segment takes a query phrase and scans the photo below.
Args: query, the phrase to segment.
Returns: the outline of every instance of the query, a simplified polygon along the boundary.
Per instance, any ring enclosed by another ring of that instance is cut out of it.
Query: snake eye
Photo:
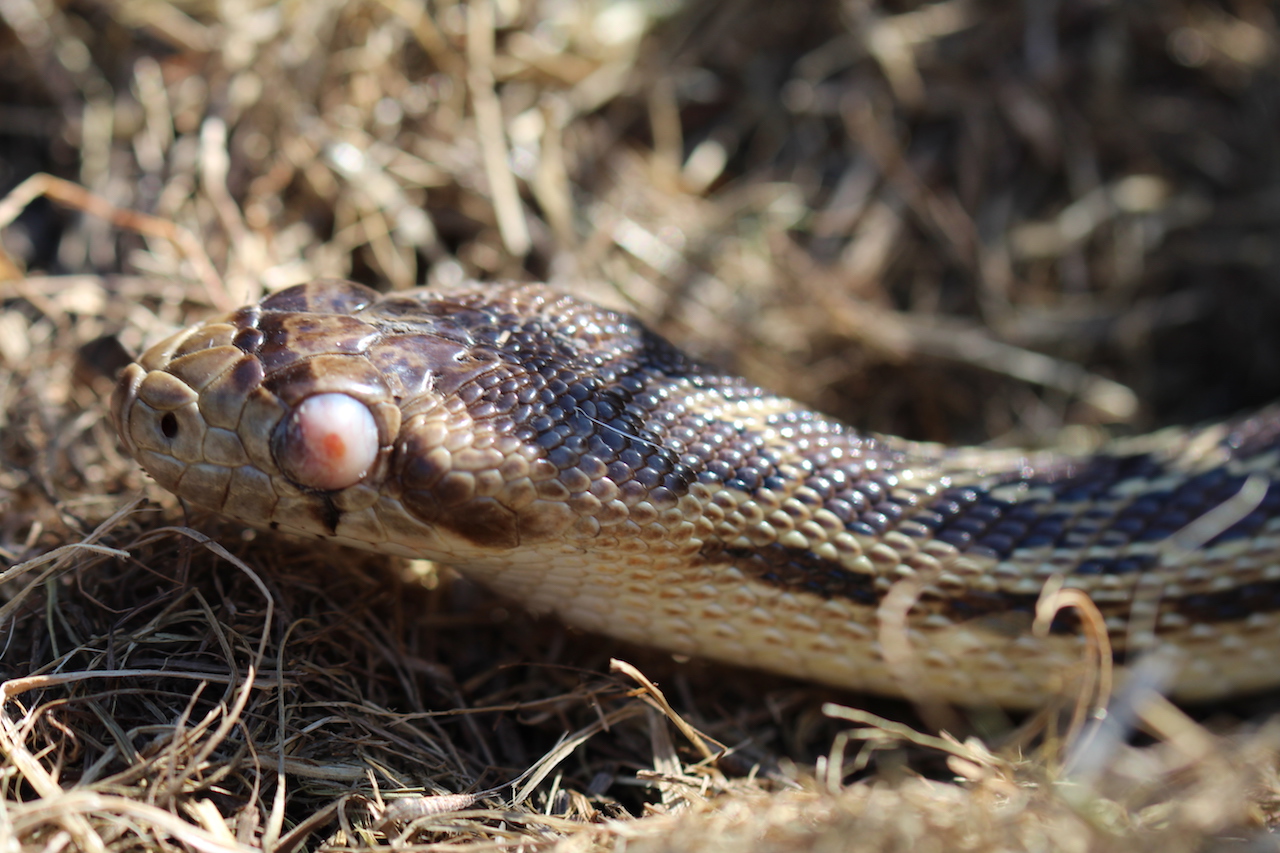
[[[365,477],[376,458],[379,446],[377,425],[368,407],[348,394],[324,393],[309,397],[298,404],[277,429],[273,442],[273,450],[277,463],[288,477],[301,486],[322,490],[338,490],[353,485]]]
[[[179,426],[177,418],[172,412],[167,412],[162,417],[160,421],[160,428],[162,433],[166,438],[171,439],[175,438],[179,431]]]

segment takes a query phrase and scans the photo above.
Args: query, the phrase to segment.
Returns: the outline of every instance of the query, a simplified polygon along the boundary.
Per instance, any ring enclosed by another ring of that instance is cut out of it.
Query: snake
[[[1280,454],[1280,413],[1264,410],[1219,423],[1113,440],[1090,452],[946,446],[862,431],[686,355],[630,315],[602,308],[545,283],[479,281],[387,293],[336,278],[293,286],[158,342],[121,373],[110,407],[122,444],[158,484],[186,501],[252,526],[449,566],[536,613],[550,613],[585,631],[852,691],[1031,709],[1065,695],[1111,664],[1121,678],[1148,652],[1167,651],[1174,666],[1165,689],[1182,701],[1210,700],[1280,687],[1280,484],[1273,483]],[[1048,587],[1071,592],[1081,604],[1038,615]],[[1223,511],[1230,517],[1196,536],[1186,532]]]

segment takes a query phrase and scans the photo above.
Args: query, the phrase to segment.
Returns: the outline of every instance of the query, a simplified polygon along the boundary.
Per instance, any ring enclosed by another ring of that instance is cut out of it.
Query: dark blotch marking
[[[818,557],[811,552],[792,549],[776,543],[757,549],[714,547],[703,548],[702,557],[709,562],[727,560],[749,577],[774,587],[792,592],[807,592],[827,599],[844,598],[863,605],[874,606],[879,605],[880,597],[874,586],[874,576],[852,572],[841,565]]]
[[[429,349],[424,349],[423,356],[424,362],[433,366],[432,389],[442,396],[470,391],[479,399],[482,389],[470,385],[473,381],[498,369],[501,365],[491,353],[481,352],[469,353],[457,351],[455,344],[442,340]]]
[[[1133,574],[1145,571],[1155,566],[1158,561],[1157,554],[1135,554],[1114,558],[1097,558],[1084,560],[1074,569],[1074,574],[1081,575],[1124,575]]]
[[[378,371],[365,358],[357,356],[323,354],[298,362],[276,372],[267,372],[262,381],[263,387],[289,406],[295,406],[307,397],[321,393],[343,393],[365,402],[389,399],[390,395]]]
[[[959,596],[948,596],[941,599],[940,612],[954,622],[970,622],[976,620],[984,623],[993,620],[1008,621],[1012,616],[1029,627],[1034,618],[1036,605],[1039,599],[1039,594],[997,592],[985,592],[967,588]],[[1050,627],[1050,633],[1058,635],[1076,634],[1080,629],[1080,620],[1075,608],[1064,608],[1057,612]],[[930,596],[923,596],[921,600],[930,603]]]
[[[320,355],[349,355],[363,353],[381,335],[375,327],[353,317],[329,314],[268,312],[264,314],[258,326],[262,339],[256,354],[263,364],[264,372],[270,374],[301,361]]]
[[[251,327],[242,329],[233,337],[232,344],[243,352],[250,354],[255,353],[261,345],[264,339],[262,332],[256,328]]]
[[[464,345],[434,335],[422,334],[396,334],[383,337],[367,351],[369,360],[384,376],[393,389],[406,396],[417,395],[434,386],[440,376],[460,370],[467,350]]]
[[[260,304],[256,305],[245,306],[237,310],[230,316],[229,320],[232,325],[242,328],[256,327],[261,315],[262,310]]]
[[[493,498],[480,498],[455,506],[445,506],[433,489],[414,489],[403,492],[401,496],[402,505],[416,518],[426,524],[452,531],[480,548],[509,549],[521,544],[521,530],[515,513]]]
[[[997,487],[1023,483],[1035,490],[1049,489],[1054,497],[1013,503],[994,498],[985,486],[966,486],[947,489],[920,511],[904,514],[904,519],[933,531],[933,536],[971,554],[1007,559],[1017,551],[1050,547],[1079,550],[1095,545],[1119,549],[1133,542],[1148,543],[1164,540],[1236,494],[1246,479],[1221,467],[1192,476],[1172,488],[1139,495],[1117,511],[1088,506],[1102,499],[1114,499],[1117,486],[1137,480],[1151,480],[1166,473],[1167,462],[1149,453],[1126,456],[1098,456],[1021,476],[1014,474],[996,483]],[[896,521],[880,504],[867,513],[852,500],[861,492],[848,489],[826,504],[854,533],[881,533]],[[1280,483],[1276,483],[1259,508],[1208,543],[1208,547],[1228,540],[1256,535],[1268,519],[1280,515]],[[1077,571],[1084,574],[1129,574],[1149,568],[1149,561],[1135,558],[1087,561]],[[866,483],[859,483],[856,489],[866,491]]]
[[[448,512],[441,517],[438,523],[480,547],[499,549],[511,549],[521,544],[515,513],[492,498],[483,498],[471,502],[457,510]]]
[[[776,543],[757,550],[734,548],[703,549],[703,557],[710,562],[727,559],[744,574],[767,585],[793,593],[810,593],[826,599],[843,598],[865,606],[878,607],[882,597],[875,585],[875,576],[850,571],[841,565],[818,557],[810,552],[791,549]],[[1039,596],[1026,594],[988,593],[966,588],[957,595],[925,596],[921,599],[922,606],[940,613],[955,622],[1013,616],[1029,623]],[[1051,627],[1052,633],[1067,634],[1078,631],[1079,621],[1071,609],[1059,612]]]
[[[708,546],[700,554],[708,563],[727,561],[752,579],[787,592],[815,594],[825,599],[841,598],[870,607],[878,606],[882,597],[874,586],[875,577],[854,572],[806,551],[790,549],[776,543],[757,550]],[[1194,623],[1217,624],[1243,620],[1253,613],[1280,612],[1280,581],[1262,581],[1225,590],[1161,599],[1160,614],[1175,613]],[[921,607],[936,611],[955,622],[1016,617],[1020,622],[1032,618],[1040,594],[979,591],[965,588],[956,594],[932,593],[921,597]],[[1151,569],[1156,558],[1131,556],[1109,560],[1091,560],[1083,562],[1076,571],[1086,575],[1135,573]],[[1071,634],[1080,631],[1080,620],[1074,609],[1060,610],[1051,627],[1052,634]],[[1129,602],[1098,604],[1105,617],[1128,616]]]
[[[431,448],[425,446],[419,435],[410,433],[406,439],[402,449],[397,449],[392,465],[399,473],[400,482],[406,491],[425,494],[436,485],[449,469],[437,464],[428,453]]]
[[[875,576],[850,571],[841,565],[818,557],[810,552],[791,549],[776,543],[757,550],[736,548],[704,549],[703,555],[709,562],[725,558],[746,575],[770,586],[794,593],[810,593],[826,599],[843,598],[865,606],[877,607],[883,598],[875,586]],[[1027,622],[1033,615],[1039,595],[990,593],[967,589],[958,594],[922,598],[922,605],[958,622],[1014,615]],[[1055,633],[1065,634],[1077,631],[1079,622],[1073,611],[1063,610],[1055,619],[1051,629]]]
[[[336,529],[341,518],[342,512],[335,503],[331,494],[324,493],[320,494],[321,504],[321,521],[330,534],[336,534]]]
[[[519,514],[518,528],[520,541],[526,544],[534,544],[542,542],[555,540],[563,534],[566,528],[563,518],[536,511],[524,511]]]
[[[319,279],[308,283],[287,288],[263,300],[260,304],[262,311],[309,312],[327,314],[353,314],[379,299],[377,291],[353,282],[336,279]]]
[[[1280,611],[1280,581],[1261,581],[1225,590],[1192,594],[1175,598],[1167,597],[1160,600],[1160,615],[1172,613],[1182,616],[1192,623],[1221,624],[1240,621],[1255,613],[1270,613]],[[944,600],[942,612],[957,621],[1008,613],[1033,613],[1039,594],[983,593],[967,590],[961,596]],[[1079,620],[1074,610],[1063,610],[1055,619],[1052,629],[1056,633],[1072,633],[1078,630]],[[1116,565],[1089,573],[1122,573],[1142,571],[1151,565],[1140,565],[1136,557],[1115,560]],[[1128,618],[1130,602],[1101,603],[1097,604],[1105,617]],[[1091,568],[1086,562],[1081,569]]]
[[[239,412],[245,398],[262,382],[264,376],[261,364],[256,358],[248,355],[240,358],[236,364],[206,387],[201,394],[200,403],[201,411],[208,415],[212,412]]]
[[[232,368],[229,374],[229,385],[227,389],[230,393],[240,396],[246,394],[260,383],[264,376],[261,364],[255,359],[243,359]]]
[[[437,498],[429,489],[420,488],[418,489],[406,489],[401,496],[402,503],[411,514],[421,521],[428,524],[434,524],[438,522],[442,514],[442,508]]]
[[[1280,611],[1280,581],[1261,581],[1245,584],[1225,590],[1187,595],[1181,598],[1162,601],[1162,611],[1171,610],[1194,622],[1218,623],[1242,620],[1254,613],[1263,612],[1267,613]]]

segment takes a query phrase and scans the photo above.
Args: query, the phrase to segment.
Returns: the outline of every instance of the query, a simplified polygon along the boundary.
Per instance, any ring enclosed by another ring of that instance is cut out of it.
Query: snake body
[[[157,482],[187,500],[254,525],[453,566],[535,611],[552,611],[574,626],[664,648],[865,691],[1029,708],[1068,688],[1087,664],[1085,618],[1063,611],[1044,631],[1032,632],[1032,613],[1050,577],[1087,594],[1101,615],[1117,663],[1155,646],[1180,652],[1172,692],[1185,699],[1206,699],[1280,685],[1280,487],[1267,486],[1280,458],[1280,418],[1274,412],[1126,441],[1086,456],[937,446],[862,432],[687,357],[636,321],[539,284],[482,284],[385,294],[346,281],[322,280],[284,290],[259,303],[182,331],[143,354],[121,377],[112,408],[123,443]],[[1265,488],[1235,519],[1188,547],[1175,547],[1179,530],[1236,496],[1249,476]]]

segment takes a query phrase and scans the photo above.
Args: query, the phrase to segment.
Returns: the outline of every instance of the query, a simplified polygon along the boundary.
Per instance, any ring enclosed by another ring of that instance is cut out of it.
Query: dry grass
[[[682,345],[867,427],[937,440],[1094,443],[1102,433],[1208,418],[1280,393],[1280,295],[1275,286],[1280,215],[1278,28],[1273,8],[1263,3],[979,3],[501,0],[433,4],[427,17],[413,0],[290,3],[0,0],[0,192],[40,170],[71,179],[115,207],[156,218],[82,216],[40,199],[0,233],[0,593],[0,840],[5,850],[404,848],[610,850],[1274,850],[1279,733],[1264,702],[1200,711],[1196,723],[1160,700],[1119,705],[1094,751],[1061,742],[1043,720],[1018,728],[992,712],[951,715],[951,723],[983,738],[959,741],[825,704],[864,701],[777,679],[669,659],[540,622],[435,568],[312,548],[186,513],[121,456],[103,408],[117,339],[130,351],[214,310],[317,275],[344,275],[391,288],[477,276],[545,277],[633,309]],[[1130,723],[1147,733],[1140,747],[1121,743]],[[874,703],[894,720],[911,720],[910,708]]]

